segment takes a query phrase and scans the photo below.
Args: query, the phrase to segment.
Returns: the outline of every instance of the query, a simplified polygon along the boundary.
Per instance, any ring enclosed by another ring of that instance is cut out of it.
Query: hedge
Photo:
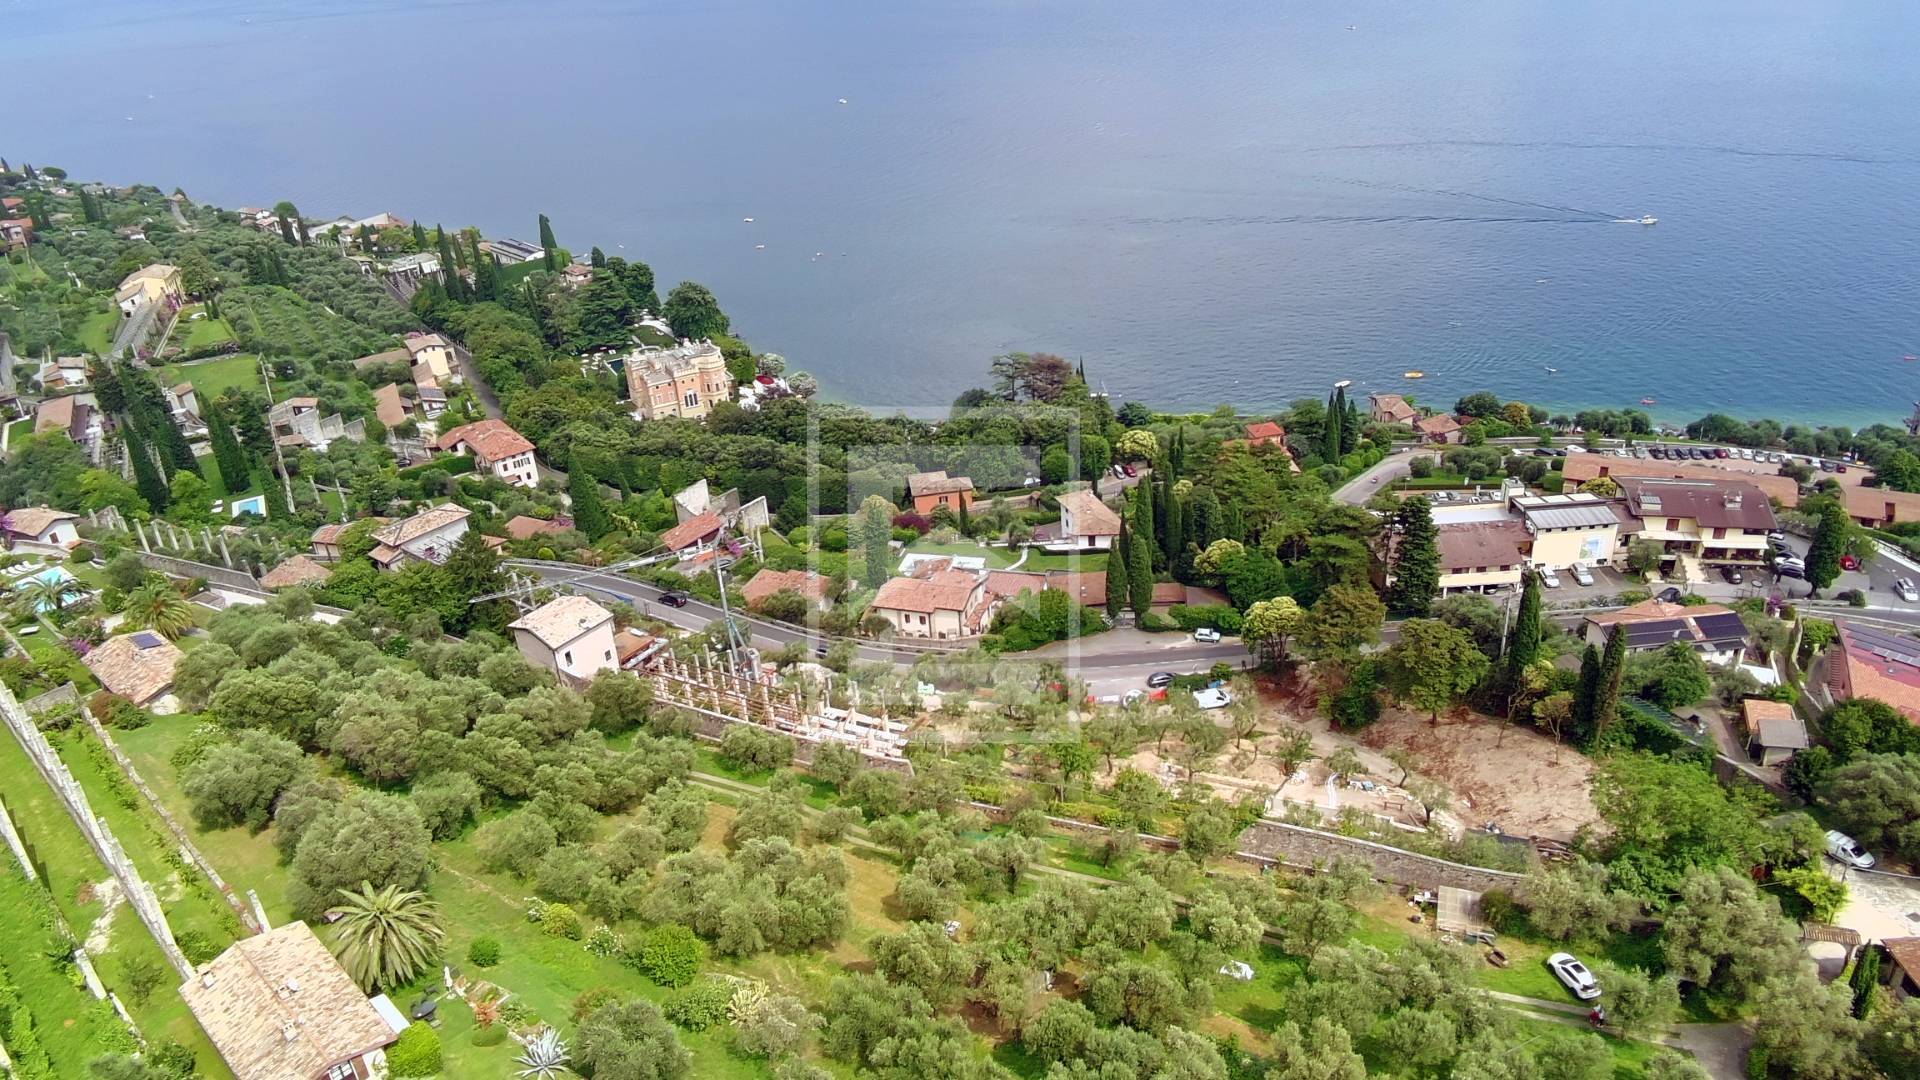
[[[438,1075],[442,1068],[442,1050],[438,1033],[424,1022],[417,1021],[409,1025],[387,1052],[387,1061],[390,1075],[396,1078],[431,1077]]]

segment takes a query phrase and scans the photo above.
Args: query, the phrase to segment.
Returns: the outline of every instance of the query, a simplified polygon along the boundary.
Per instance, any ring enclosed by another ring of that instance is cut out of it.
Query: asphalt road
[[[1352,505],[1363,505],[1372,495],[1409,474],[1411,460],[1420,453],[1429,451],[1407,449],[1390,455],[1334,492],[1333,497],[1336,501]]]

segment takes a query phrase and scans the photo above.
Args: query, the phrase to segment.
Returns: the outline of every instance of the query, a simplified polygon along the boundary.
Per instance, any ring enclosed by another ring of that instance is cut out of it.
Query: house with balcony
[[[1463,440],[1462,426],[1454,416],[1446,414],[1440,414],[1416,421],[1413,425],[1415,432],[1426,442],[1438,444],[1458,444]]]
[[[1661,547],[1663,565],[1676,564],[1687,581],[1704,580],[1703,566],[1762,566],[1769,560],[1768,534],[1779,527],[1768,498],[1758,487],[1740,480],[1713,480],[1617,477],[1624,507],[1632,522],[1625,531],[1634,539],[1652,541]]]
[[[19,543],[35,545],[43,549],[66,549],[79,541],[77,526],[80,519],[77,514],[44,506],[22,507],[0,513],[0,540],[5,540],[8,549]]]
[[[1521,523],[1509,519],[1436,525],[1436,540],[1439,556],[1439,585],[1443,594],[1462,592],[1486,592],[1519,586],[1528,564],[1528,552],[1534,540]]]
[[[1617,503],[1585,492],[1539,496],[1516,496],[1509,501],[1531,539],[1528,565],[1563,570],[1580,563],[1590,567],[1616,564],[1621,548],[1622,522]]]
[[[1411,424],[1419,417],[1419,410],[1399,394],[1385,393],[1369,394],[1369,418],[1372,422],[1387,424]]]
[[[205,433],[207,428],[201,417],[200,405],[194,388],[190,382],[183,381],[171,386],[162,386],[161,391],[173,422],[185,435],[192,436]]]
[[[1117,539],[1121,525],[1120,516],[1089,489],[1064,492],[1057,499],[1061,513],[1059,522],[1041,526],[1034,531],[1034,542],[1048,552],[1093,552],[1110,551]]]
[[[539,479],[533,444],[503,420],[488,419],[453,428],[440,436],[436,445],[440,451],[473,455],[477,471],[490,474],[509,484],[526,488],[537,488]]]
[[[981,616],[987,600],[984,575],[962,570],[937,569],[922,577],[893,577],[883,584],[868,608],[868,614],[882,616],[888,623],[892,634],[899,637],[941,640],[954,640],[977,635],[984,620]]]
[[[424,367],[432,384],[442,386],[461,381],[457,360],[452,344],[440,334],[412,332],[405,336],[404,345],[416,369]],[[415,382],[421,381],[416,371]]]
[[[135,271],[124,278],[115,295],[115,302],[124,316],[131,316],[144,307],[157,307],[169,315],[177,311],[185,301],[181,272],[177,266],[157,262]]]

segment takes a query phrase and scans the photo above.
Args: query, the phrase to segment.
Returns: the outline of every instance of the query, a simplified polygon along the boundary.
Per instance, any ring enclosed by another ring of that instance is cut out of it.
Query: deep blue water
[[[1920,269],[1920,7],[1909,0],[1312,2],[658,0],[643,2],[501,0],[128,3],[16,0],[2,5],[11,91],[0,154],[121,181],[146,180],[228,206],[291,198],[310,216],[381,211],[534,239],[536,212],[550,214],[563,244],[646,258],[662,279],[707,282],[752,342],[822,376],[830,395],[875,405],[939,405],[983,378],[989,356],[1018,348],[1078,356],[1113,395],[1172,406],[1275,405],[1345,377],[1443,402],[1477,387],[1557,405],[1627,405],[1651,395],[1662,418],[1686,419],[1710,409],[1855,421],[1904,416],[1919,387]],[[1653,228],[1610,221],[1644,212],[1661,218]]]

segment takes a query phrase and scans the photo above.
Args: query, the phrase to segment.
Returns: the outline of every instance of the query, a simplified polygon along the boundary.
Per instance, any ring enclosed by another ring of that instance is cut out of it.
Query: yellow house
[[[123,280],[115,296],[116,303],[123,314],[130,316],[141,307],[157,303],[166,303],[176,310],[184,300],[181,272],[177,266],[157,262],[135,271]]]
[[[1662,546],[1663,558],[1677,559],[1691,581],[1699,579],[1699,564],[1762,565],[1768,557],[1767,537],[1778,525],[1765,493],[1746,482],[1622,477],[1618,479],[1626,511],[1639,527],[1628,531]]]
[[[1531,566],[1564,569],[1580,563],[1589,566],[1613,565],[1619,546],[1621,521],[1611,502],[1594,495],[1579,493],[1514,498],[1511,505],[1519,514],[1532,540],[1529,562]]]
[[[979,629],[973,617],[982,599],[981,581],[972,573],[955,570],[937,570],[925,578],[893,577],[882,586],[869,607],[869,612],[884,617],[898,636],[949,640],[978,634]]]

